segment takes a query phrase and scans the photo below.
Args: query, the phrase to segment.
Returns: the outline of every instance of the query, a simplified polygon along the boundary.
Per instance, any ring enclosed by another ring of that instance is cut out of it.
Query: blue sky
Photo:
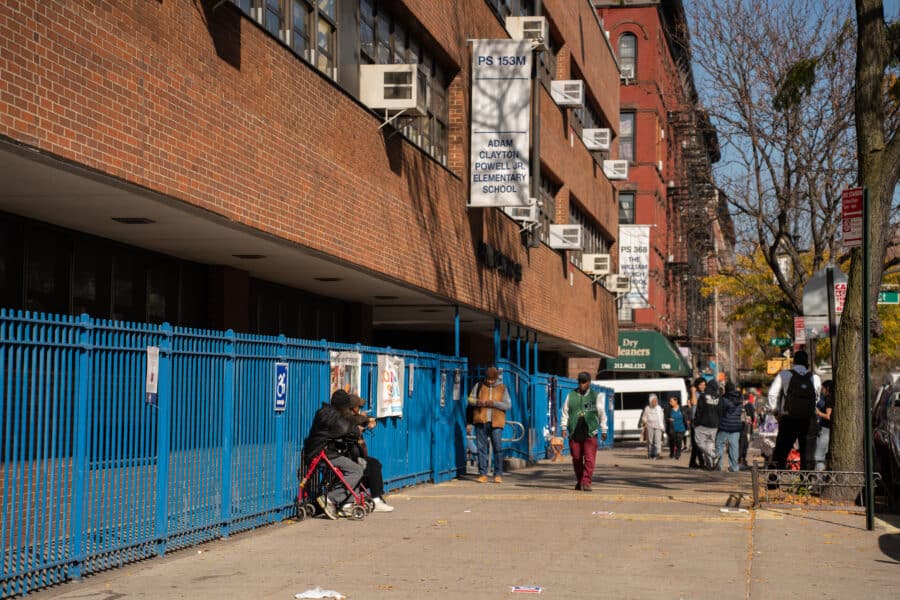
[[[895,19],[900,18],[900,0],[884,0],[884,5],[885,17],[888,19]]]

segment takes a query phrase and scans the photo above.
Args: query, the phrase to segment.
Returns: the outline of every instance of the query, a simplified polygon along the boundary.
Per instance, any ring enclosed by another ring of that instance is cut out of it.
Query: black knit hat
[[[577,381],[580,383],[586,383],[591,381],[590,373],[583,371],[577,374]]]
[[[347,392],[341,389],[337,389],[331,396],[331,405],[338,410],[346,409],[350,407],[351,403],[351,397]]]

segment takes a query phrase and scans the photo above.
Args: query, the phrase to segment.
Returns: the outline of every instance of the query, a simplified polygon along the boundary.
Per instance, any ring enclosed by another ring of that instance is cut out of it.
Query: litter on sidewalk
[[[615,513],[611,511],[595,511],[591,513],[593,514],[591,515],[598,516],[613,516]]]
[[[725,513],[746,513],[750,512],[746,509],[742,508],[720,508],[720,512]]]
[[[511,586],[511,593],[533,593],[538,594],[542,593],[542,587],[538,586]]]
[[[325,590],[317,586],[314,588],[294,595],[294,597],[298,599],[321,599],[344,600],[346,597],[338,592],[331,590]]]

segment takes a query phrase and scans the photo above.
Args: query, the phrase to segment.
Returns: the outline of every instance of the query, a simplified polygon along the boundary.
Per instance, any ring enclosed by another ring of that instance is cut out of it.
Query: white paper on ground
[[[324,590],[318,586],[314,588],[301,593],[295,594],[294,598],[301,599],[323,599],[344,600],[346,597],[338,592],[331,590]]]

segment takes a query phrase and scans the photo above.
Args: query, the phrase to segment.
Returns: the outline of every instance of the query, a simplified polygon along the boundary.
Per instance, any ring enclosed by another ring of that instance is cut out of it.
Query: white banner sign
[[[405,371],[403,358],[394,356],[378,355],[378,368],[377,405],[376,416],[380,418],[385,417],[402,417],[404,380]]]
[[[361,384],[361,354],[357,352],[330,352],[330,388],[329,395],[334,393],[338,389],[342,389],[349,393],[360,394]]]
[[[472,107],[470,161],[470,192],[469,207],[525,206],[529,204],[531,94],[532,86],[531,73],[532,57],[531,42],[520,40],[474,40],[473,44],[472,65]]]
[[[159,357],[159,347],[147,346],[146,367],[145,399],[147,403],[156,406],[158,402]]]
[[[649,304],[648,288],[649,270],[649,235],[650,227],[643,225],[619,225],[619,273],[631,276],[631,290],[622,297],[622,306],[633,308],[647,308]]]

